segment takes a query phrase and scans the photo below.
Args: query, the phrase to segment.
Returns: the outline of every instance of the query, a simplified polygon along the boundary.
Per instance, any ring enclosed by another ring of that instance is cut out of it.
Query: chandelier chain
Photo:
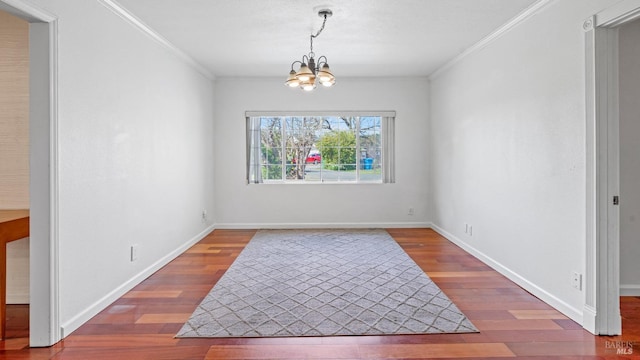
[[[322,31],[324,30],[327,19],[327,14],[324,14],[324,19],[321,27],[314,36],[314,34],[311,34],[310,37],[310,52],[313,53],[313,39],[319,36]]]

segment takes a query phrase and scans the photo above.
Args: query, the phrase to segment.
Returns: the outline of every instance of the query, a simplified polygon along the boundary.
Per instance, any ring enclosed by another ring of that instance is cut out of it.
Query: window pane
[[[325,172],[322,168],[322,165],[319,164],[315,165],[308,164],[306,165],[305,174],[305,181],[310,182],[315,182],[319,181],[324,180],[323,176]]]
[[[338,131],[342,129],[340,128],[344,125],[341,119],[342,118],[334,117],[326,117],[324,120],[324,126],[326,130],[331,131]]]
[[[350,182],[348,181],[355,182],[357,179],[357,175],[355,171],[355,170],[351,171],[341,171],[337,172],[337,181],[346,182]]]
[[[380,157],[381,149],[376,150],[368,153],[370,157],[362,157],[361,164],[362,162],[360,173],[360,180],[369,182],[378,181],[382,181],[382,171]]]
[[[381,139],[381,117],[362,117],[360,120],[360,160],[361,166],[360,177],[359,181],[382,181],[382,173],[381,162],[382,158]]]
[[[279,148],[267,147],[262,147],[261,150],[262,154],[261,159],[261,163],[264,164],[281,164],[282,162],[281,149]]]
[[[351,147],[344,147],[340,148],[340,154],[341,170],[352,171],[356,171],[356,150],[355,146]]]
[[[285,124],[287,170],[286,173],[286,179],[290,181],[305,180],[307,175],[307,166],[310,164],[316,164],[321,163],[321,156],[315,145],[318,139],[322,135],[323,117],[287,117]],[[318,172],[315,176],[320,181],[320,175]]]
[[[281,180],[282,178],[282,166],[280,165],[262,165],[261,168],[262,172],[262,176],[264,180]]]
[[[289,180],[304,180],[304,165],[302,164],[287,164],[286,167],[286,179]]]
[[[281,120],[278,118],[261,118],[260,124],[261,128],[261,162],[264,164],[281,164],[282,160],[282,135]]]

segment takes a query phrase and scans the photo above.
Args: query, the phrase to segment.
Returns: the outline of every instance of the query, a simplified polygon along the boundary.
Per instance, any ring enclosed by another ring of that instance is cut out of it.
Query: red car
[[[306,162],[306,163],[310,163],[317,164],[321,162],[321,155],[319,154],[311,154],[307,157]]]

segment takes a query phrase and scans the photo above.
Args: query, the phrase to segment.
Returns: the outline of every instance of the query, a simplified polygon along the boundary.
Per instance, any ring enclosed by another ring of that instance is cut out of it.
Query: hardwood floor
[[[598,337],[590,334],[575,323],[431,230],[427,229],[388,229],[391,235],[472,321],[480,329],[480,333],[400,336],[363,336],[284,338],[176,339],[174,335],[202,299],[230,265],[253,235],[255,231],[241,230],[217,230],[115,302],[60,343],[50,348],[28,349],[28,306],[12,306],[8,307],[7,340],[0,342],[0,359],[288,359],[421,359],[454,358],[491,359],[515,357],[522,359],[631,359],[640,357],[640,297],[622,297],[621,302],[623,317],[623,337]],[[617,355],[618,348],[625,352],[633,351],[632,355]]]

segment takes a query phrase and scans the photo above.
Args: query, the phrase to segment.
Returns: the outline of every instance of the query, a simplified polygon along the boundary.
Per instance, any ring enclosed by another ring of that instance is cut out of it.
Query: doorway
[[[620,285],[620,291],[622,296],[640,296],[640,241],[640,190],[638,186],[640,182],[640,129],[640,105],[638,101],[640,92],[640,19],[620,26],[618,37],[619,41],[619,75],[620,153]]]
[[[586,20],[583,25],[586,35],[585,47],[586,53],[586,179],[586,262],[585,301],[583,326],[594,334],[607,335],[618,335],[622,333],[620,310],[620,274],[621,270],[620,251],[620,202],[626,200],[620,197],[621,172],[620,167],[620,125],[619,30],[621,26],[631,23],[640,17],[640,0],[624,0]]]
[[[29,292],[29,238],[20,238],[28,233],[29,183],[29,118],[28,114],[29,104],[28,98],[29,50],[28,45],[29,23],[4,11],[0,11],[0,110],[0,175],[0,217],[4,223],[3,230],[9,224],[23,224],[12,229],[21,230],[7,237],[2,233],[0,266],[4,271],[0,276],[0,339],[6,339],[12,336],[25,337],[26,330],[23,325],[16,328],[11,325],[18,325],[11,321],[12,315],[24,319],[18,323],[24,323],[28,314]],[[24,219],[18,223],[18,218]]]
[[[57,343],[61,338],[58,316],[57,209],[58,177],[57,144],[57,20],[55,16],[23,0],[0,0],[0,10],[25,20],[29,23],[29,160],[29,207],[30,211],[29,250],[30,257],[29,272],[29,328],[30,346],[48,346]]]

